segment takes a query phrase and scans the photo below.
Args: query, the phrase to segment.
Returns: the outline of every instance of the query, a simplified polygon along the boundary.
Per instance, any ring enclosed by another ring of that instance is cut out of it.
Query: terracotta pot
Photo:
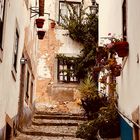
[[[45,34],[45,31],[39,30],[38,32],[37,30],[38,38],[39,39],[43,39]]]
[[[37,28],[42,28],[44,24],[45,19],[41,18],[37,18],[39,19],[36,19],[36,22]]]
[[[117,53],[119,57],[123,57],[128,56],[129,49],[129,45],[128,42],[124,41],[120,41],[122,42],[115,42],[114,44],[114,48]]]
[[[51,28],[54,28],[56,24],[55,22],[51,22]]]

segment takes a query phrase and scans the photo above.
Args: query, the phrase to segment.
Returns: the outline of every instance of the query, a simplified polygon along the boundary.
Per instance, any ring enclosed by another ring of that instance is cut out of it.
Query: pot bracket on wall
[[[45,13],[44,10],[44,0],[39,0],[39,7],[35,6],[36,7],[30,7],[31,13],[31,17],[29,18],[31,18],[37,15],[41,16],[45,16],[43,15],[46,14],[50,15],[50,13]]]

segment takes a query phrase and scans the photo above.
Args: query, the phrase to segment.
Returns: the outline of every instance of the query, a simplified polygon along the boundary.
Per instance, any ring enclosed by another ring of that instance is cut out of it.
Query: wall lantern
[[[97,14],[98,12],[98,5],[95,0],[90,1],[93,3],[91,4],[93,5],[89,6],[90,13],[93,14]]]

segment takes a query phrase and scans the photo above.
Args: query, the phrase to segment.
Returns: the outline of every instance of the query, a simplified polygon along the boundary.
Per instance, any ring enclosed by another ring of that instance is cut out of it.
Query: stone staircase
[[[85,117],[84,117],[80,114],[61,113],[48,113],[43,111],[39,111],[35,113],[33,118],[32,121],[32,125],[28,128],[25,129],[14,138],[14,140],[80,140],[82,139],[76,138],[75,132],[76,133],[77,128],[79,124],[83,123],[84,120],[85,122]]]

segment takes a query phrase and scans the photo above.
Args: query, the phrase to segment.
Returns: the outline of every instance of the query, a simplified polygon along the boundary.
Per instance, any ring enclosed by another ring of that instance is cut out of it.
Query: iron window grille
[[[70,82],[74,83],[79,82],[78,78],[76,77],[75,70],[75,65],[74,60],[66,59],[58,58],[58,81],[60,82],[64,82],[69,83]]]

